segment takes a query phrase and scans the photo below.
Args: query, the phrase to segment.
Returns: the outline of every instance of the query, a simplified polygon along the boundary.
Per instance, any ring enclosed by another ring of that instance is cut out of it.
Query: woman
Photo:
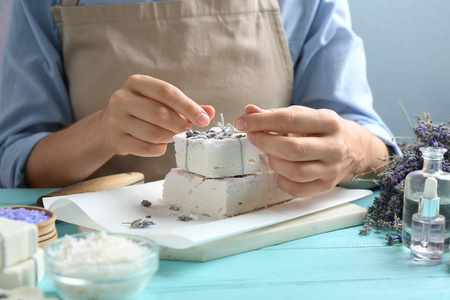
[[[2,166],[1,185],[7,187],[29,186],[34,187],[62,186],[96,176],[127,171],[143,171],[147,181],[161,179],[173,165],[172,136],[192,125],[207,126],[217,112],[222,112],[240,130],[249,131],[249,139],[269,155],[269,164],[279,175],[278,185],[293,196],[307,196],[327,192],[338,183],[347,181],[356,174],[370,171],[380,166],[388,153],[388,146],[398,152],[390,132],[373,109],[371,93],[366,79],[363,46],[361,40],[352,32],[347,1],[316,0],[184,0],[178,1],[88,0],[47,0],[43,1],[21,0],[14,3],[10,33],[5,50],[0,113],[0,162]]]

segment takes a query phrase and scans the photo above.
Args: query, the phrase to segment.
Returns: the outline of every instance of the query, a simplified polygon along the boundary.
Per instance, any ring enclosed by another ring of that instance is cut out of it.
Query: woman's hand
[[[113,94],[103,115],[102,122],[104,126],[106,142],[115,155],[124,155],[131,154],[146,157],[163,155],[166,150],[167,144],[173,141],[172,137],[176,134],[184,131],[192,124],[206,126],[214,116],[214,109],[210,106],[200,106],[181,92],[178,88],[164,81],[143,75],[133,75],[125,82],[124,86]]]
[[[145,75],[133,75],[125,82],[124,86],[112,95],[107,107],[83,118],[68,127],[42,139],[37,143],[31,152],[26,165],[26,179],[29,187],[60,187],[84,180],[90,176],[115,155],[123,155],[130,154],[147,157],[152,156],[159,156],[164,154],[168,143],[172,141],[172,136],[183,131],[191,124],[206,126],[214,116],[214,109],[210,106],[200,106],[183,94],[180,90],[166,82]]]
[[[300,106],[293,106],[286,108],[263,110],[253,105],[248,105],[245,109],[245,114],[235,119],[234,126],[239,130],[248,131],[248,139],[258,148],[267,153],[270,167],[279,174],[278,179],[278,186],[285,191],[295,197],[305,197],[328,192],[339,183],[350,180],[354,175],[372,170],[382,164],[381,160],[388,155],[387,147],[383,141],[356,123],[342,118],[333,111],[325,109],[312,109]]]

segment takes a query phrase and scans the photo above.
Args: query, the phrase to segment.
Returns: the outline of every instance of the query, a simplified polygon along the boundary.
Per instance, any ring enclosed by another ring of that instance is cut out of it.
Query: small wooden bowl
[[[46,215],[50,217],[48,220],[39,223],[33,224],[37,226],[38,232],[38,244],[40,248],[44,248],[45,245],[50,242],[57,239],[58,235],[55,224],[56,218],[56,213],[50,210],[44,208],[32,206],[8,206],[12,209],[24,208],[28,210],[33,210],[44,211]],[[9,207],[1,207],[3,208],[7,208]]]

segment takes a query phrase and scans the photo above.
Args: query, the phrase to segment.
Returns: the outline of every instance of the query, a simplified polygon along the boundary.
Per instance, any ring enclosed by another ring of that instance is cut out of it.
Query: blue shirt
[[[73,120],[62,59],[62,51],[58,35],[58,30],[49,8],[60,4],[61,0],[14,0],[9,34],[5,43],[0,90],[0,187],[25,187],[25,165],[29,154],[35,144],[44,137],[71,124]],[[355,121],[382,139],[398,153],[400,152],[389,130],[374,110],[372,104],[372,95],[367,81],[364,49],[362,40],[352,31],[348,3],[344,0],[279,0],[282,19],[289,46],[294,72],[294,86],[291,103],[316,108],[327,108],[335,111],[344,118]],[[143,2],[138,0],[80,0],[79,5],[132,2]]]

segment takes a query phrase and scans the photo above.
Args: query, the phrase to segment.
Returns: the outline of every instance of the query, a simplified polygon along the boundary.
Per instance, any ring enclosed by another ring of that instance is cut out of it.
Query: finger
[[[205,111],[209,116],[210,120],[212,120],[214,118],[215,114],[215,110],[212,106],[208,105],[200,105]]]
[[[173,109],[158,102],[153,101],[149,101],[145,98],[141,96],[136,95],[130,97],[127,102],[127,107],[129,114],[135,118],[145,121],[146,123],[150,123],[167,130],[172,132],[175,134],[183,131],[189,126],[190,122],[183,116],[173,110]]]
[[[259,113],[268,112],[254,105],[250,104],[246,106],[244,110],[246,114]],[[239,130],[245,131],[246,126],[245,119],[242,118],[243,114],[242,116],[237,117],[234,122],[234,127]]]
[[[273,109],[263,112],[246,114],[237,118],[235,122],[235,126],[238,130],[247,131],[263,131],[284,133],[313,134],[324,134],[334,132],[338,129],[341,124],[339,117],[334,111],[323,109],[317,110],[299,106],[293,106],[287,108]]]
[[[335,158],[335,153],[331,153],[330,149],[334,146],[332,145],[323,146],[327,139],[318,137],[292,137],[276,135],[262,132],[248,132],[247,137],[257,148],[266,153],[288,161],[312,161],[316,160],[329,161]]]
[[[255,105],[250,104],[245,107],[245,112],[246,114],[257,113],[261,113],[268,112],[270,111],[264,110]]]
[[[156,144],[152,143],[143,141],[132,136],[127,134],[123,134],[117,138],[117,141],[109,141],[115,148],[117,154],[122,155],[126,155],[130,154],[143,157],[154,157],[163,155],[166,151],[168,145],[164,143]]]
[[[294,197],[300,198],[314,196],[326,193],[327,192],[334,188],[335,184],[321,180],[315,180],[310,182],[300,183],[294,182],[283,176],[279,175],[277,183],[279,188],[283,190],[287,193]]]
[[[288,161],[275,156],[269,155],[268,160],[269,165],[275,172],[284,177],[288,178],[292,181],[299,183],[311,182],[320,179],[324,179],[329,177],[327,171],[326,164],[320,161],[296,162]]]
[[[145,97],[159,102],[171,108],[171,109],[187,118],[192,123],[201,126],[206,126],[211,122],[208,113],[199,105],[187,96],[176,87],[166,82],[149,76],[141,75],[134,75],[129,77],[125,85],[135,92]]]
[[[156,143],[168,143],[173,142],[173,137],[176,133],[165,129],[137,118],[131,117],[125,122],[120,122],[120,130],[136,138],[145,142]]]

